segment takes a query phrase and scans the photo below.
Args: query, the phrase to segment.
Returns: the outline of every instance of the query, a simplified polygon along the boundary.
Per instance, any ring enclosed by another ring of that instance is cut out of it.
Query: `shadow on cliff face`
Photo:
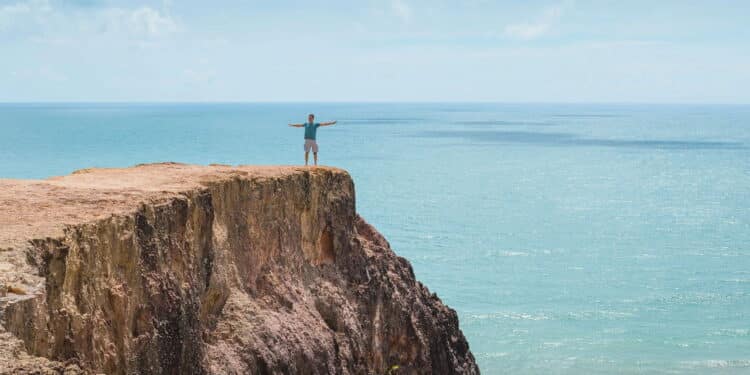
[[[504,131],[497,130],[477,131],[461,130],[429,131],[418,133],[416,137],[437,138],[460,138],[479,143],[516,143],[546,146],[571,147],[602,147],[625,148],[641,148],[675,150],[700,150],[704,149],[727,150],[744,150],[748,147],[742,142],[714,141],[682,140],[665,139],[659,140],[636,140],[589,138],[581,137],[572,133],[554,132]]]

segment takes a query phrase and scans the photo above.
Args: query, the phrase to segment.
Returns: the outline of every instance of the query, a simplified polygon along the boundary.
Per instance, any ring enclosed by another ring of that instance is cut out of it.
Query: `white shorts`
[[[305,139],[304,148],[304,152],[309,152],[311,148],[313,152],[314,153],[318,153],[318,146],[316,141],[311,139]]]

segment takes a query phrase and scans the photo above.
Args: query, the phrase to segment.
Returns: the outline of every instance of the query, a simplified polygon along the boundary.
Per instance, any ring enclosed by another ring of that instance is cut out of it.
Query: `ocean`
[[[395,251],[412,262],[417,277],[459,313],[460,325],[484,374],[595,374],[750,373],[750,107],[724,105],[482,104],[453,103],[123,104],[0,104],[0,176],[6,178],[45,178],[89,167],[129,166],[140,163],[167,161],[203,164],[302,164],[304,130],[285,126],[291,122],[304,122],[308,113],[316,113],[318,121],[338,120],[338,125],[318,129],[321,163],[348,169],[356,182],[358,211],[387,237]]]

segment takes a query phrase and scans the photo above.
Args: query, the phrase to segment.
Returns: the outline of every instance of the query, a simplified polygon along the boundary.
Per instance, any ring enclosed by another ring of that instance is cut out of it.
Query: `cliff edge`
[[[397,364],[396,374],[475,374],[479,372],[457,320],[456,313],[415,279],[409,262],[394,254],[385,238],[356,214],[354,184],[346,171],[332,168],[200,166],[166,163],[119,169],[92,169],[46,180],[0,180],[0,374],[384,374]]]

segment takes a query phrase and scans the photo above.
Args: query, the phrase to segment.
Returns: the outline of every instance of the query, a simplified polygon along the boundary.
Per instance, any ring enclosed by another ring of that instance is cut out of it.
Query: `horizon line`
[[[145,105],[152,104],[156,105],[163,104],[504,104],[527,105],[708,105],[731,106],[750,106],[750,102],[704,102],[690,101],[678,102],[658,101],[652,102],[630,101],[497,101],[481,100],[471,101],[459,100],[453,101],[447,100],[425,101],[390,101],[386,100],[338,101],[301,101],[297,100],[283,101],[254,101],[244,100],[212,101],[140,101],[116,101],[0,101],[0,105],[32,105],[77,104],[131,104]]]

